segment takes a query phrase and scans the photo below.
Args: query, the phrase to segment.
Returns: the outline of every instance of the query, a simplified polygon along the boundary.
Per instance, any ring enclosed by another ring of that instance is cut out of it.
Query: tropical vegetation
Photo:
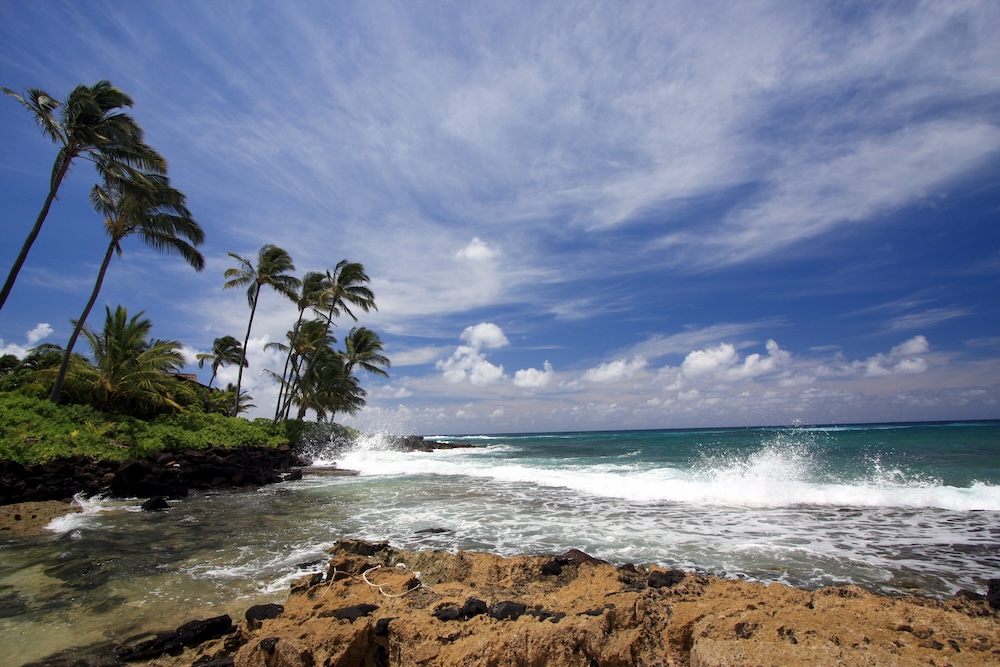
[[[130,315],[124,306],[105,306],[104,324],[96,328],[87,325],[115,255],[122,255],[126,239],[134,237],[156,252],[177,255],[198,272],[206,266],[199,248],[206,236],[187,208],[185,195],[170,184],[166,160],[144,141],[142,127],[123,110],[132,106],[132,99],[106,81],[76,87],[63,103],[37,88],[21,94],[1,88],[27,108],[45,136],[58,146],[45,201],[0,291],[0,309],[5,302],[74,160],[83,159],[95,164],[99,183],[92,188],[89,201],[100,217],[109,240],[92,289],[65,347],[42,343],[22,357],[0,355],[0,458],[26,462],[73,454],[123,458],[169,446],[188,447],[249,444],[279,444],[293,438],[311,411],[319,422],[355,412],[366,403],[358,372],[385,377],[390,364],[376,331],[354,325],[338,344],[335,327],[343,316],[357,324],[359,313],[378,309],[362,264],[341,259],[332,269],[308,272],[299,280],[290,253],[273,244],[265,244],[254,258],[228,252],[237,265],[225,271],[222,289],[245,289],[249,311],[243,342],[228,334],[215,339],[210,352],[196,354],[197,365],[212,369],[208,385],[199,384],[196,376],[182,372],[187,362],[180,341],[152,337],[152,323],[143,312]],[[295,302],[298,314],[282,342],[269,344],[285,353],[282,369],[259,369],[280,387],[273,420],[232,419],[256,406],[242,384],[250,340],[263,289]],[[237,366],[236,382],[223,389],[213,387],[222,367]],[[76,350],[81,335],[90,349],[85,355]]]

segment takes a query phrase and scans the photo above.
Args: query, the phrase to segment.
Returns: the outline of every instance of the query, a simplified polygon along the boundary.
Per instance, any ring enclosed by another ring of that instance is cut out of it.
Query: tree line
[[[123,253],[122,241],[133,236],[155,251],[178,256],[199,272],[206,264],[198,248],[204,241],[204,232],[187,208],[185,195],[170,185],[166,159],[144,141],[143,130],[125,110],[134,106],[131,98],[104,79],[91,86],[78,85],[62,103],[40,89],[27,89],[23,95],[4,87],[2,92],[16,99],[30,112],[43,134],[58,146],[44,203],[0,290],[1,312],[74,160],[85,160],[95,165],[99,180],[90,193],[91,205],[102,218],[109,242],[91,292],[66,346],[40,345],[21,360],[8,354],[0,359],[0,389],[38,395],[46,391],[49,400],[88,403],[101,410],[144,416],[195,408],[235,416],[253,406],[242,386],[243,370],[248,367],[247,348],[263,287],[297,303],[299,316],[284,341],[267,345],[286,353],[283,370],[263,369],[280,387],[273,421],[288,420],[294,407],[300,420],[311,408],[321,421],[339,412],[353,413],[366,403],[356,370],[387,376],[388,361],[378,334],[364,327],[353,327],[338,350],[332,331],[335,318],[345,315],[358,322],[354,310],[378,310],[362,264],[343,260],[330,270],[307,273],[300,281],[289,253],[273,244],[263,246],[255,259],[229,253],[238,265],[225,271],[224,289],[245,288],[250,311],[243,343],[230,334],[214,340],[212,352],[197,355],[199,368],[209,363],[212,373],[208,387],[177,381],[184,364],[180,342],[151,338],[152,323],[140,313],[130,317],[124,307],[106,308],[104,327],[95,331],[86,324],[104,283],[112,258]],[[238,364],[237,382],[220,391],[211,388],[220,367]],[[91,347],[92,360],[74,351],[81,335]]]

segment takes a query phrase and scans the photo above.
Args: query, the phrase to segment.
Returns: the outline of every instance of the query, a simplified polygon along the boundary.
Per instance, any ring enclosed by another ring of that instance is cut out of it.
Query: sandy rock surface
[[[270,620],[239,621],[239,632],[154,665],[233,664],[237,667],[439,666],[602,667],[689,665],[695,667],[830,665],[906,666],[911,665],[1000,665],[1000,615],[984,601],[961,598],[946,602],[917,598],[886,598],[849,586],[807,592],[784,586],[721,580],[657,568],[615,567],[572,551],[562,557],[500,557],[487,554],[397,551],[384,544],[345,541],[335,546],[327,573],[296,582],[281,614]]]
[[[0,505],[0,539],[15,537],[19,538],[42,534],[46,531],[44,527],[54,519],[69,513],[80,511],[80,507],[74,504],[60,501],[42,501],[40,502],[28,502],[6,505]]]

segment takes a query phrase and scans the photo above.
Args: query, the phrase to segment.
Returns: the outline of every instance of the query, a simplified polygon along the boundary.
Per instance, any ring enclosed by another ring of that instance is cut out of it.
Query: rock
[[[167,509],[171,507],[162,496],[153,496],[141,504],[141,509],[144,511],[157,511]]]
[[[517,602],[509,601],[505,601],[497,604],[489,609],[489,616],[498,620],[515,620],[521,616],[526,612],[526,605]]]
[[[268,620],[276,618],[284,612],[284,605],[270,603],[268,604],[261,604],[255,605],[247,609],[245,613],[245,618],[248,624],[253,627],[260,627],[260,622],[264,620]]]
[[[678,570],[657,571],[650,572],[647,578],[647,585],[652,588],[660,588],[671,587],[683,581],[685,577],[685,572]]]
[[[353,623],[355,620],[369,616],[372,612],[376,611],[379,607],[371,604],[359,604],[337,610],[332,615],[339,620],[347,620]]]
[[[181,626],[172,632],[163,634],[131,647],[122,647],[114,652],[116,660],[123,662],[130,662],[155,659],[164,654],[178,655],[185,648],[196,646],[206,641],[219,638],[233,631],[232,621],[228,614],[208,619],[192,621]]]
[[[780,584],[766,585],[695,576],[674,570],[623,568],[583,561],[577,570],[567,559],[562,576],[545,576],[540,570],[552,558],[528,557],[503,558],[489,554],[399,551],[383,544],[344,542],[347,551],[335,549],[330,566],[351,574],[287,600],[285,613],[244,635],[246,642],[237,652],[235,667],[347,667],[357,665],[415,667],[494,667],[501,665],[631,667],[635,665],[689,665],[696,667],[744,665],[901,665],[932,664],[971,667],[996,663],[1000,650],[1000,615],[984,602],[962,597],[943,602],[905,597],[882,598],[851,586],[803,592]],[[400,562],[417,571],[427,586],[402,595],[410,571],[394,567]],[[387,597],[361,579],[359,573],[380,567],[370,578],[398,597]],[[363,608],[347,616],[345,604]],[[622,576],[638,583],[623,587]]]

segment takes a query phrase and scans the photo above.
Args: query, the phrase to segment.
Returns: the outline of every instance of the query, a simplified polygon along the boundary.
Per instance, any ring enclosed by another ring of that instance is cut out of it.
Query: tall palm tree
[[[271,342],[266,348],[286,351],[289,361],[289,367],[281,377],[273,371],[265,370],[268,375],[277,380],[286,400],[279,403],[275,423],[282,417],[287,418],[296,394],[302,391],[303,378],[311,374],[309,363],[318,351],[332,350],[337,340],[326,332],[326,324],[323,320],[315,319],[302,322],[297,332],[287,332],[288,343]]]
[[[214,339],[212,353],[199,353],[196,357],[199,368],[203,368],[206,362],[211,362],[212,375],[208,386],[210,389],[220,367],[232,364],[241,364],[246,368],[247,362],[243,355],[241,343],[232,336],[228,335]]]
[[[204,232],[188,211],[183,193],[170,186],[168,177],[156,174],[137,174],[128,180],[107,176],[103,185],[95,185],[91,192],[91,201],[96,211],[105,216],[104,227],[110,238],[91,296],[77,322],[64,354],[63,361],[50,396],[53,402],[59,402],[63,384],[75,344],[96,301],[113,255],[122,253],[121,241],[130,236],[136,236],[148,246],[160,252],[178,255],[199,272],[204,269],[205,259],[196,248],[204,239]]]
[[[96,407],[102,410],[124,410],[132,414],[154,413],[166,409],[179,409],[180,405],[173,398],[185,389],[185,385],[166,373],[180,369],[184,363],[179,342],[150,339],[151,321],[143,317],[143,311],[129,319],[126,309],[119,305],[113,313],[107,305],[104,327],[98,332],[84,328],[83,333],[91,347],[93,355],[93,364],[78,361],[73,368],[73,376],[85,386]]]
[[[133,105],[131,98],[107,81],[103,79],[92,86],[82,85],[75,87],[63,105],[42,90],[29,88],[23,96],[7,88],[0,88],[4,93],[17,99],[32,113],[43,134],[60,146],[52,168],[48,193],[41,210],[16,259],[0,292],[0,310],[5,303],[29,252],[40,231],[63,180],[75,159],[84,156],[96,163],[101,174],[117,173],[122,174],[135,169],[158,174],[166,173],[167,165],[163,157],[143,142],[143,129],[128,115],[118,110]]]
[[[332,272],[327,271],[322,290],[318,293],[316,310],[326,313],[324,337],[328,334],[335,316],[346,314],[356,322],[357,318],[351,308],[353,306],[367,312],[377,309],[373,292],[365,285],[370,281],[362,264],[343,259],[337,264]],[[291,397],[286,393],[284,411],[287,415]],[[307,362],[307,367],[315,366],[318,359],[312,358]],[[321,348],[316,349],[314,356],[319,354]]]
[[[350,374],[356,365],[366,371],[382,377],[388,377],[388,373],[379,366],[390,367],[390,360],[383,355],[383,344],[377,333],[364,327],[356,327],[352,329],[344,340],[345,350],[341,352],[341,356],[344,360],[345,370]]]
[[[233,416],[236,416],[239,406],[239,398],[246,351],[259,298],[261,287],[268,286],[289,299],[296,300],[301,282],[293,276],[287,275],[295,269],[292,259],[285,250],[268,243],[259,250],[256,267],[250,259],[232,253],[228,254],[239,262],[239,266],[227,270],[224,275],[227,280],[223,289],[246,287],[250,313],[247,330],[243,346],[243,353],[235,390],[237,398],[234,402]]]
[[[317,305],[318,294],[322,291],[326,277],[322,272],[307,272],[303,278],[301,292],[297,300],[299,310],[297,319],[292,331],[288,333],[289,345],[280,347],[287,351],[286,358],[283,371],[279,379],[279,393],[276,405],[274,424],[278,421],[283,401],[283,396],[288,383],[288,373],[294,351],[294,343],[304,318],[305,311],[309,308]]]

